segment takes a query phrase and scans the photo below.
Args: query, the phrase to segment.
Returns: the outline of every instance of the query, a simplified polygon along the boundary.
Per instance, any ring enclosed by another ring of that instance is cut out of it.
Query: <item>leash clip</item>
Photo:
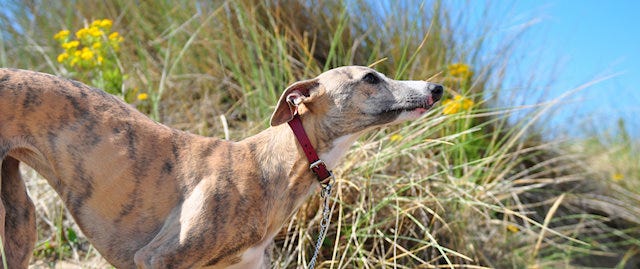
[[[322,188],[320,194],[321,198],[325,199],[331,195],[332,187],[331,181],[327,181],[326,183],[322,183]]]

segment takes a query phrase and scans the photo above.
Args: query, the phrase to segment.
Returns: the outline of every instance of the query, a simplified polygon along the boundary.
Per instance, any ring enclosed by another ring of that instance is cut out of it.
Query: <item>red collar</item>
[[[293,132],[302,148],[310,164],[310,168],[316,175],[320,184],[324,185],[328,183],[333,175],[331,171],[329,171],[324,161],[319,158],[315,150],[308,137],[304,128],[300,117],[297,112],[296,112],[292,120],[288,121],[288,123]]]

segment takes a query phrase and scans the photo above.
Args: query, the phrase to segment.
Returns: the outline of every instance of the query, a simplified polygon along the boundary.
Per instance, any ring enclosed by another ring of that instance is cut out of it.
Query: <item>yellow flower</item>
[[[119,43],[123,42],[124,38],[120,36],[118,32],[113,32],[108,36],[109,42],[114,51],[119,51]]]
[[[508,231],[513,232],[511,233],[516,233],[520,231],[520,230],[516,225],[512,224],[508,224],[506,227]]]
[[[455,63],[451,64],[447,67],[448,73],[451,76],[458,78],[465,79],[465,80],[471,77],[473,73],[470,69],[470,66],[466,64],[460,63]]]
[[[119,33],[118,32],[115,32],[111,33],[108,37],[109,40],[118,40],[119,36]]]
[[[395,141],[399,141],[403,139],[403,136],[399,134],[394,134],[390,137],[390,141],[395,142]]]
[[[79,41],[75,40],[68,42],[62,44],[61,46],[66,50],[73,48],[75,48],[79,46]]]
[[[94,52],[89,49],[85,47],[82,50],[81,55],[80,53],[80,58],[84,60],[89,60],[93,58],[94,56]]]
[[[624,179],[624,174],[620,173],[614,173],[612,176],[613,181],[618,182]]]
[[[68,67],[76,67],[89,69],[111,63],[112,56],[107,52],[114,51],[118,51],[120,44],[124,39],[116,32],[111,32],[110,30],[113,24],[112,20],[106,19],[99,19],[91,22],[89,26],[79,29],[75,33],[75,37],[69,37],[71,32],[68,30],[62,30],[53,37],[58,40],[64,50],[57,58],[58,61]],[[107,41],[104,40],[103,36],[108,37]]]
[[[98,25],[103,28],[110,28],[112,25],[112,21],[108,19],[104,19],[100,21],[99,21]]]
[[[83,28],[81,29],[76,32],[76,36],[78,39],[82,39],[83,38],[87,35],[89,34],[89,29],[85,28]]]
[[[90,27],[88,30],[88,34],[94,37],[98,37],[102,35],[103,33],[104,32],[97,27]]]
[[[70,31],[68,30],[62,30],[60,31],[54,35],[54,39],[59,41],[66,40],[70,33]]]
[[[457,103],[452,101],[451,99],[447,99],[442,102],[443,108],[444,106],[443,113],[447,115],[452,114],[453,114],[457,113],[460,109],[460,105]]]
[[[457,96],[453,98],[457,101],[461,101],[462,103],[461,107],[462,107],[463,110],[469,110],[474,104],[475,103],[471,100],[466,98],[462,98],[461,96]]]
[[[105,19],[101,20],[96,20],[91,23],[91,27],[109,28],[112,26],[112,21],[108,19]]]
[[[137,98],[139,101],[143,101],[148,99],[148,94],[146,93],[141,93],[137,95]]]
[[[459,95],[455,95],[453,100],[451,99],[444,100],[442,103],[443,107],[444,107],[443,112],[444,114],[448,115],[457,113],[463,110],[470,110],[471,108],[475,103],[471,100],[467,98],[463,97]]]
[[[58,55],[57,60],[57,61],[61,63],[65,61],[67,58],[68,60],[69,54],[65,52]]]

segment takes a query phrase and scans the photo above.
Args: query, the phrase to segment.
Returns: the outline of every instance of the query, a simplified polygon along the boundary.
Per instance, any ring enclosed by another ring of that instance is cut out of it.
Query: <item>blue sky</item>
[[[586,83],[613,75],[614,77],[589,87],[573,96],[551,118],[550,129],[577,135],[585,128],[601,132],[614,129],[618,118],[623,118],[627,125],[627,130],[633,133],[636,137],[640,136],[640,122],[635,115],[640,115],[640,1],[550,0],[526,1],[462,1],[444,2],[455,8],[465,8],[469,17],[468,28],[474,29],[474,23],[482,24],[481,20],[487,20],[498,26],[492,32],[494,40],[499,43],[526,28],[523,35],[519,36],[512,64],[517,64],[517,74],[510,74],[525,79],[532,74],[539,80],[531,85],[536,89],[547,90],[546,98],[552,98]],[[517,87],[521,81],[505,87]],[[512,77],[513,81],[520,79]]]

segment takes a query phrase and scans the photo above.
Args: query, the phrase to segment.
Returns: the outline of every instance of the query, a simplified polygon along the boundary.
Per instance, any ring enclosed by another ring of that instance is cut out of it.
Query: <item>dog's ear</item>
[[[296,106],[304,102],[310,95],[310,91],[318,86],[319,84],[317,79],[312,79],[303,81],[296,82],[288,87],[281,96],[279,100],[276,108],[271,117],[271,121],[270,122],[271,126],[276,126],[287,122],[293,119],[296,110]]]

